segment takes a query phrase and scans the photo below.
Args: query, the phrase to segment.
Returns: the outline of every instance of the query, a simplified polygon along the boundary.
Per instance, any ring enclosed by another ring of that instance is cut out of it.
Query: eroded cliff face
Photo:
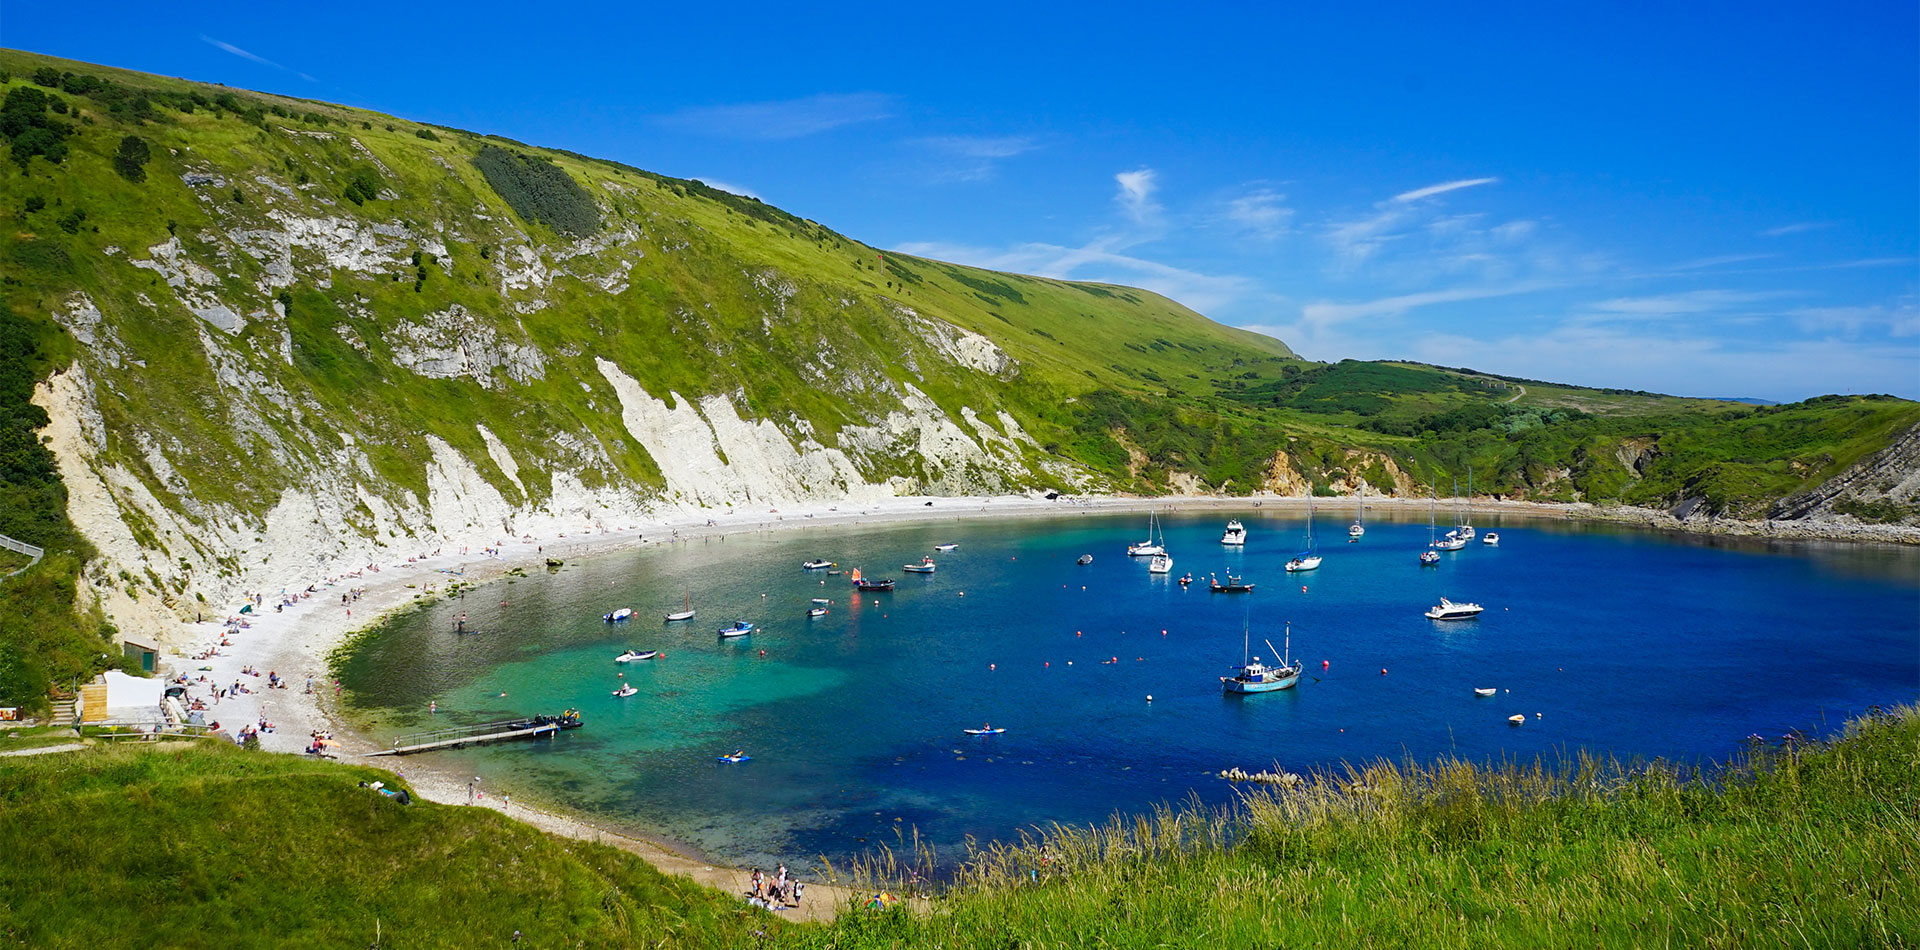
[[[644,341],[604,346],[567,325],[637,305],[621,295],[647,256],[686,253],[686,243],[633,222],[581,241],[541,244],[486,209],[461,218],[406,222],[324,213],[331,202],[272,176],[257,176],[244,204],[223,200],[235,178],[204,169],[184,176],[183,185],[220,225],[156,242],[132,254],[110,246],[101,265],[118,277],[107,294],[71,293],[53,315],[79,344],[73,365],[40,385],[34,397],[54,421],[45,433],[71,492],[70,516],[102,554],[87,570],[87,589],[117,621],[163,632],[172,622],[213,615],[243,591],[276,590],[407,554],[751,508],[884,497],[1078,487],[1084,473],[1044,452],[1007,409],[961,397],[968,376],[997,384],[1018,376],[1020,363],[987,338],[881,296],[839,298],[835,309],[862,334],[793,329],[805,282],[770,266],[742,270],[727,307],[748,310],[766,338],[793,336],[813,357],[782,369],[807,380],[807,391],[781,406],[727,381],[662,370]],[[713,306],[683,297],[650,313],[651,331],[694,339],[717,332]],[[446,241],[489,249],[459,266]],[[757,342],[732,333],[712,345],[736,352]],[[429,278],[468,285],[422,291]],[[543,314],[565,306],[565,322]]]

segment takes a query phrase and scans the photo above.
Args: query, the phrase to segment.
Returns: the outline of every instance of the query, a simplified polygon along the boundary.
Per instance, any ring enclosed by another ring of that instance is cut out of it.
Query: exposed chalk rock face
[[[447,309],[425,315],[423,323],[399,322],[383,333],[397,365],[428,378],[471,378],[487,389],[500,385],[494,371],[499,368],[512,381],[523,383],[545,377],[545,357],[535,346],[503,339],[495,329],[494,321],[479,319],[462,305],[456,304]]]
[[[212,293],[210,289],[220,286],[221,280],[217,274],[186,255],[178,238],[174,237],[149,248],[150,259],[129,260],[131,266],[156,272],[174,292],[184,307],[209,324],[230,334],[238,334],[245,326],[244,318]]]

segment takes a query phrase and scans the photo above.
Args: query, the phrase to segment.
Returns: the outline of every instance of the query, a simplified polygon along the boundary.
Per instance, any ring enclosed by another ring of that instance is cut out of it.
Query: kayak
[[[724,763],[740,763],[750,760],[752,756],[739,752],[733,754],[720,756],[716,757],[716,761]]]
[[[969,735],[997,735],[1006,732],[1005,728],[991,728],[989,729],[968,729],[962,730]]]

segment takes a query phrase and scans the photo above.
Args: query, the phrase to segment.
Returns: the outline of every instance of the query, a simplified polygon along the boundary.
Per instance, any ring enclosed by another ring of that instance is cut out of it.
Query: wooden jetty
[[[476,744],[555,735],[562,729],[576,727],[579,723],[579,718],[541,716],[531,719],[514,719],[405,735],[394,738],[392,748],[369,753],[368,756],[404,755]]]

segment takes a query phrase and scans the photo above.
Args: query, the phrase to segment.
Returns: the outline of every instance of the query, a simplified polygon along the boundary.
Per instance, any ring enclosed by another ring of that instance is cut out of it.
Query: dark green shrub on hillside
[[[150,148],[147,142],[137,136],[129,135],[123,138],[113,161],[114,168],[123,177],[132,182],[138,183],[144,181],[146,177],[144,167],[150,158]]]
[[[359,205],[378,196],[382,183],[377,173],[372,167],[365,165],[358,165],[348,171],[343,182],[343,195],[355,204]]]
[[[429,141],[439,141],[438,136],[429,129],[424,128],[416,129],[414,134],[421,139]]]
[[[8,256],[11,262],[24,268],[48,274],[64,273],[72,269],[72,261],[66,250],[58,244],[47,240],[28,240],[12,245]]]
[[[598,211],[589,193],[555,164],[488,144],[481,149],[473,161],[493,189],[523,219],[544,224],[565,235],[576,237],[592,234],[600,228]]]
[[[35,155],[42,156],[55,165],[61,163],[69,152],[66,140],[71,133],[71,126],[47,115],[53,97],[33,87],[19,87],[10,91],[0,109],[0,137],[8,142],[13,160],[24,172]]]
[[[49,88],[58,88],[61,81],[61,75],[60,71],[51,67],[39,67],[32,73],[32,80],[35,84]]]

